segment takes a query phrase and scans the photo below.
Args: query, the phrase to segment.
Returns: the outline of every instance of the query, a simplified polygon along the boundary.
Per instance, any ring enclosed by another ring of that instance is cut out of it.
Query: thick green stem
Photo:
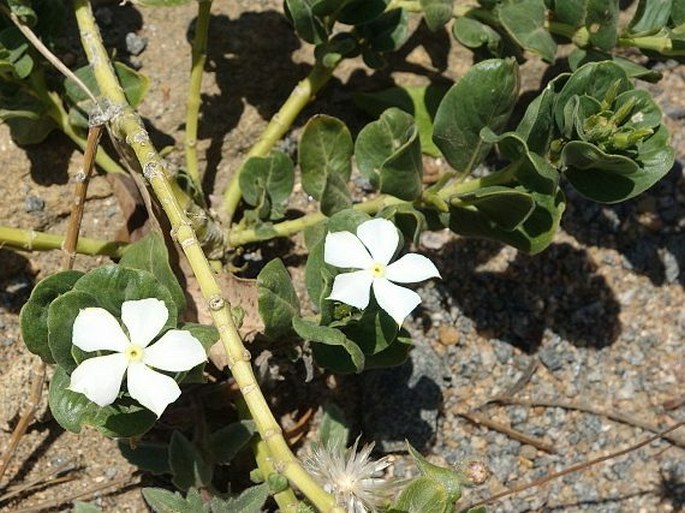
[[[323,214],[318,212],[306,215],[300,218],[275,224],[266,234],[260,232],[253,229],[235,229],[230,232],[228,241],[230,246],[235,247],[263,240],[269,240],[276,237],[288,237],[318,223],[324,221],[327,217]],[[389,205],[408,203],[392,196],[382,195],[372,200],[362,203],[354,205],[354,209],[360,211],[370,213],[374,213]]]
[[[198,15],[196,20],[195,33],[192,45],[192,59],[190,79],[187,101],[185,132],[185,146],[186,168],[198,191],[202,190],[201,176],[199,168],[197,148],[198,126],[199,117],[202,79],[206,60],[206,53],[212,0],[198,0]]]
[[[286,101],[272,118],[259,139],[248,152],[245,160],[251,157],[258,156],[263,157],[267,155],[273,147],[284,135],[294,122],[296,118],[302,110],[313,98],[316,94],[331,78],[334,68],[327,68],[317,61],[307,77],[297,84]],[[229,227],[232,221],[242,195],[238,181],[242,167],[234,173],[224,194],[224,209]]]
[[[336,506],[334,497],[326,492],[303,468],[290,450],[257,382],[250,363],[250,354],[242,343],[231,314],[229,302],[225,299],[211,267],[200,245],[190,220],[174,195],[169,174],[164,162],[153,146],[140,118],[127,103],[101,40],[91,7],[87,0],[74,0],[75,14],[80,31],[82,44],[102,94],[116,109],[117,114],[111,119],[111,128],[114,136],[125,140],[133,151],[143,171],[170,222],[173,235],[182,249],[196,277],[203,297],[207,304],[225,350],[231,373],[238,386],[257,427],[273,458],[276,470],[288,478],[322,513],[343,513],[342,509]]]
[[[64,236],[49,234],[43,232],[0,226],[0,247],[8,247],[21,250],[32,251],[61,250],[65,239]],[[126,243],[115,241],[106,241],[83,237],[79,237],[75,252],[86,255],[103,255],[118,258],[122,256]]]

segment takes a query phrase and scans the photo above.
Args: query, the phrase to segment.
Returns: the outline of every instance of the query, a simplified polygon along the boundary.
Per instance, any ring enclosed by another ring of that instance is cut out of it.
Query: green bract
[[[661,124],[661,111],[646,91],[634,89],[623,69],[612,61],[585,64],[571,76],[557,95],[553,110],[557,133],[561,136],[551,144],[552,157],[558,159],[558,164],[573,186],[584,195],[597,201],[611,203],[629,199],[649,188],[667,173],[673,164],[674,152],[669,145],[667,129]]]

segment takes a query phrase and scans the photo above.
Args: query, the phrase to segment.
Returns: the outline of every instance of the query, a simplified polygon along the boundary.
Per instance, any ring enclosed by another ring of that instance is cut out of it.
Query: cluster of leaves
[[[613,0],[478,0],[479,7],[469,8],[456,18],[452,26],[452,33],[455,39],[481,56],[515,56],[521,60],[524,50],[540,55],[546,62],[554,62],[559,36],[572,41],[577,47],[570,60],[583,63],[611,58],[632,71],[649,74],[644,68],[623,58],[610,55],[617,45],[635,46],[648,53],[658,52],[663,55],[684,56],[685,18],[685,3],[680,0],[640,0],[635,14],[625,27],[619,25],[620,1]],[[452,6],[453,0],[422,0],[422,4],[441,4],[444,13],[446,6]],[[424,6],[427,20],[431,26],[428,7]],[[447,22],[449,18],[443,16],[439,21]]]
[[[388,9],[389,0],[285,0],[286,14],[291,21],[299,37],[306,42],[316,45],[315,52],[317,60],[327,67],[334,68],[341,59],[354,57],[361,55],[365,63],[372,68],[382,67],[386,61],[382,54],[398,49],[408,37],[408,16],[406,10],[398,8]],[[336,26],[336,22],[344,27]]]
[[[214,327],[191,323],[181,323],[179,317],[186,307],[184,294],[171,269],[163,241],[155,235],[150,235],[138,243],[130,246],[118,265],[101,267],[86,273],[78,271],[67,271],[51,275],[37,285],[21,312],[21,328],[23,340],[31,352],[41,357],[46,363],[55,364],[55,373],[50,383],[49,404],[54,418],[67,430],[79,432],[84,425],[92,426],[109,436],[137,436],[148,430],[156,420],[155,414],[144,408],[122,391],[114,404],[101,408],[81,394],[68,390],[70,375],[81,362],[92,355],[84,352],[72,343],[73,323],[81,308],[89,307],[104,308],[117,318],[121,318],[121,305],[126,301],[154,297],[164,302],[169,312],[169,318],[163,331],[180,327],[191,332],[208,349],[219,337]],[[190,371],[173,376],[177,381],[192,382],[202,379],[202,365]]]
[[[410,114],[392,106],[360,131],[355,142],[342,121],[322,115],[312,118],[305,126],[297,149],[303,189],[319,202],[321,212],[329,217],[305,233],[309,254],[306,269],[306,284],[310,299],[320,316],[315,320],[301,318],[299,306],[289,276],[280,262],[270,262],[259,275],[262,285],[267,285],[270,302],[261,312],[268,331],[279,337],[291,330],[312,343],[316,362],[337,372],[359,372],[364,369],[397,364],[404,360],[411,341],[375,304],[362,311],[327,300],[337,270],[323,263],[323,241],[326,232],[351,231],[370,216],[353,208],[348,185],[353,157],[360,172],[381,193],[393,198],[377,215],[394,220],[407,240],[416,240],[422,229],[447,227],[462,235],[494,239],[535,254],[549,245],[558,229],[566,201],[559,183],[563,175],[582,195],[599,202],[612,203],[632,198],[658,181],[672,166],[674,155],[657,105],[646,91],[635,89],[624,69],[613,61],[593,62],[555,78],[530,105],[514,130],[503,132],[518,99],[518,66],[513,59],[493,59],[477,64],[443,95],[433,114],[418,125]],[[294,165],[283,153],[256,160],[265,179],[251,181],[250,197],[272,198],[260,203],[261,230],[268,234],[271,220],[283,210],[269,207],[279,198],[287,199],[294,180]],[[435,185],[424,190],[422,183],[422,131],[450,166]],[[496,147],[500,158],[482,177],[471,176]],[[363,101],[387,103],[398,97],[396,88],[388,96],[366,97]],[[256,167],[249,164],[244,180],[253,180]]]
[[[51,131],[58,128],[78,134],[88,127],[88,120],[97,107],[87,95],[74,82],[46,72],[42,60],[25,37],[9,18],[0,15],[0,119],[9,125],[13,140],[19,145],[28,145],[42,142]],[[64,4],[61,0],[33,1],[3,0],[4,12],[14,14],[18,20],[39,35],[45,44],[55,49],[58,36],[62,34],[64,18],[66,14]],[[148,81],[144,76],[120,62],[115,62],[115,69],[125,91],[127,99],[134,107],[140,103],[148,87]],[[96,97],[100,94],[96,81],[89,66],[84,66],[74,71],[76,75]]]

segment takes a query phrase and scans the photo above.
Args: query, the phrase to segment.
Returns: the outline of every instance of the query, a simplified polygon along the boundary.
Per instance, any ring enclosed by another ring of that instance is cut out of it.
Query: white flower
[[[420,296],[412,290],[391,283],[413,283],[440,276],[436,267],[429,259],[421,255],[410,253],[389,264],[399,244],[399,235],[393,223],[385,219],[378,218],[364,222],[357,227],[356,235],[346,231],[328,233],[325,240],[324,251],[324,261],[334,267],[360,269],[357,271],[340,274],[335,277],[332,290],[327,299],[337,300],[360,309],[365,309],[369,305],[370,288],[373,288],[375,298],[379,306],[384,310],[400,325],[406,317],[421,301]]]
[[[334,496],[338,504],[346,509],[346,513],[365,513],[374,512],[385,506],[392,497],[393,489],[393,482],[377,476],[389,466],[390,462],[387,457],[374,461],[369,458],[374,446],[374,443],[366,445],[357,454],[358,437],[353,446],[345,450],[336,446],[328,448],[322,444],[315,447],[312,454],[305,460],[304,465],[315,477],[321,484],[326,491]]]
[[[180,396],[181,391],[174,379],[151,368],[172,372],[177,372],[189,370],[207,359],[206,353],[200,342],[186,330],[169,330],[154,344],[148,347],[150,343],[160,332],[168,319],[169,313],[163,301],[155,298],[126,301],[121,306],[121,318],[128,332],[128,337],[114,316],[102,308],[94,307],[81,309],[74,322],[72,336],[72,343],[86,352],[107,350],[115,352],[111,354],[85,359],[71,374],[70,390],[84,394],[88,399],[102,407],[114,402],[119,392],[125,373],[127,377],[127,389],[130,396],[159,417],[168,405]]]

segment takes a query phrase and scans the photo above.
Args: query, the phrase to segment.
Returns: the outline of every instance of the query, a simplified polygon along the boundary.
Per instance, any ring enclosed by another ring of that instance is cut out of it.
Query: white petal
[[[376,300],[380,307],[388,313],[400,326],[405,318],[420,304],[421,300],[420,296],[412,290],[394,284],[383,278],[378,278],[373,280],[373,289]]]
[[[401,283],[413,283],[425,280],[434,277],[440,277],[440,273],[433,263],[427,257],[417,254],[411,253],[405,255],[396,261],[386,267],[384,277],[391,281]]]
[[[146,408],[154,412],[159,418],[168,405],[173,402],[180,396],[181,392],[176,382],[170,377],[155,371],[140,362],[130,364],[127,376],[127,384],[129,395]]]
[[[140,300],[125,301],[122,305],[122,321],[128,330],[131,342],[141,347],[146,347],[163,328],[169,316],[168,310],[164,302],[156,298],[147,298]]]
[[[116,353],[109,355],[91,358],[84,361],[72,372],[70,384],[67,389],[84,394],[91,401],[102,407],[113,403],[119,393],[124,374],[128,364],[128,359],[124,354]]]
[[[73,324],[72,339],[73,344],[85,351],[109,350],[123,352],[129,344],[128,338],[122,329],[116,318],[105,309],[97,307],[88,307],[80,310]]]
[[[360,309],[367,308],[369,301],[371,284],[373,280],[371,273],[365,270],[340,274],[335,277],[331,293],[326,299],[336,300]]]
[[[357,235],[369,251],[374,261],[385,265],[389,262],[397,249],[399,242],[399,234],[394,224],[386,219],[378,218],[364,222],[357,227]]]
[[[327,264],[342,268],[346,268],[367,269],[373,264],[373,260],[359,238],[350,232],[345,231],[333,232],[326,235],[324,246],[324,260]]]
[[[207,355],[201,343],[188,330],[170,330],[162,336],[159,340],[149,347],[145,349],[143,357],[143,363],[150,366],[161,370],[178,372],[188,370],[207,360]]]

